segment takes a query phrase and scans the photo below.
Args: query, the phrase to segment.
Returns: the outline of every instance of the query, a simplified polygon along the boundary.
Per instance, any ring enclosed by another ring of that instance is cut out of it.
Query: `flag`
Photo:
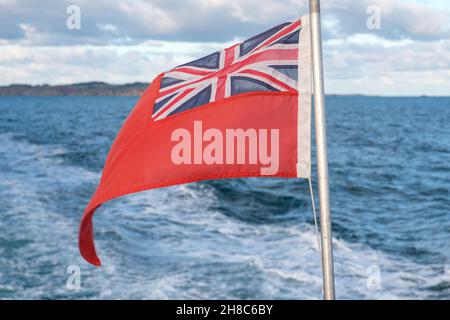
[[[311,78],[309,17],[281,24],[238,44],[174,68],[157,76],[144,93],[123,125],[114,142],[107,157],[100,182],[83,215],[79,235],[79,247],[82,255],[90,264],[101,265],[94,246],[92,217],[96,209],[104,203],[120,196],[145,190],[210,179],[256,177],[309,178],[311,169],[310,149],[311,103]]]

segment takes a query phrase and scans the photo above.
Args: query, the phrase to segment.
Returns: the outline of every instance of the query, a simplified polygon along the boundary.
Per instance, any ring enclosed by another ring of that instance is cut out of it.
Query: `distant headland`
[[[117,85],[100,82],[88,82],[86,83],[79,83],[64,85],[38,85],[16,84],[5,86],[0,86],[0,96],[140,96],[150,84],[138,82],[127,84]]]
[[[94,82],[77,83],[61,85],[52,85],[44,84],[40,85],[18,84],[13,84],[5,86],[0,86],[0,97],[3,96],[141,96],[151,83],[138,82],[123,84],[110,84],[105,82],[93,81]],[[326,93],[327,98],[328,97],[397,97],[393,96],[369,95],[356,93],[344,94]],[[436,96],[420,95],[408,97],[417,97],[424,98],[434,97]],[[406,97],[408,96],[397,96],[399,97]]]

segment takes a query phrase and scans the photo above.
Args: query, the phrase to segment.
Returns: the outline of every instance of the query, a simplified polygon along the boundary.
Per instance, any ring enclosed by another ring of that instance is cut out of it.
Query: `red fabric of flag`
[[[101,265],[94,246],[92,217],[96,209],[107,201],[128,194],[150,189],[203,180],[226,178],[258,177],[265,176],[291,178],[298,177],[299,149],[299,130],[308,131],[310,123],[306,120],[305,127],[299,126],[298,58],[300,21],[278,26],[243,43],[161,74],[150,85],[126,120],[115,140],[107,157],[100,183],[83,214],[79,235],[79,247],[82,255],[90,264]]]

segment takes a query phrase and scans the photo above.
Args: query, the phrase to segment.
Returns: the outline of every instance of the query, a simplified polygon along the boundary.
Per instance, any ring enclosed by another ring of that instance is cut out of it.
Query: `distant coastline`
[[[50,85],[46,84],[40,85],[18,84],[13,84],[5,86],[0,86],[0,97],[3,96],[141,96],[150,84],[148,83],[139,82],[123,84],[108,84],[110,83],[96,81],[96,82],[77,83],[62,85]],[[351,94],[345,94],[327,93],[326,96],[333,97],[405,97],[424,98],[435,97],[447,98],[450,96],[416,95],[418,96],[393,96],[371,95],[355,93]]]
[[[127,84],[117,85],[100,82],[88,82],[86,83],[79,83],[64,85],[37,85],[15,84],[7,86],[0,86],[0,96],[140,96],[150,84],[138,82]]]

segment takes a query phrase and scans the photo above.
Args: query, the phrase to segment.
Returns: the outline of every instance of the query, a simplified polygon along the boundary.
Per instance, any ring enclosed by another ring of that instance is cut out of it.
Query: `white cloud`
[[[152,33],[152,32],[160,34],[170,34],[179,31],[180,25],[178,20],[174,18],[173,13],[166,9],[160,7],[156,4],[139,0],[125,0],[117,3],[119,10],[125,14],[130,21],[135,21],[142,29]]]
[[[91,1],[85,0],[62,1],[42,0],[38,4],[33,0],[0,0],[0,75],[0,84],[21,83],[66,83],[98,80],[119,83],[141,81],[149,82],[158,73],[226,46],[232,42],[250,36],[280,22],[293,19],[306,11],[307,0],[150,0]],[[448,1],[402,0],[336,0],[322,1],[323,15],[325,70],[327,91],[334,93],[408,94],[450,94],[450,5]],[[66,9],[67,4],[78,4],[82,12],[82,30],[71,30],[65,29]],[[366,25],[368,5],[377,5],[381,8],[382,30],[369,31]]]
[[[375,36],[369,36],[356,35],[345,41],[329,41],[324,44],[326,85],[328,92],[339,93],[360,93],[382,95],[450,95],[450,39],[433,42],[425,41],[413,41],[409,40],[399,41],[386,40]]]
[[[202,43],[180,42],[148,41],[139,45],[133,46],[96,46],[88,45],[66,46],[30,46],[8,45],[2,47],[2,53],[0,57],[0,72],[3,76],[0,80],[0,85],[6,85],[11,83],[54,84],[93,81],[99,80],[114,83],[123,83],[139,81],[150,82],[157,74],[174,66],[207,54],[222,47],[230,45],[230,43]]]

